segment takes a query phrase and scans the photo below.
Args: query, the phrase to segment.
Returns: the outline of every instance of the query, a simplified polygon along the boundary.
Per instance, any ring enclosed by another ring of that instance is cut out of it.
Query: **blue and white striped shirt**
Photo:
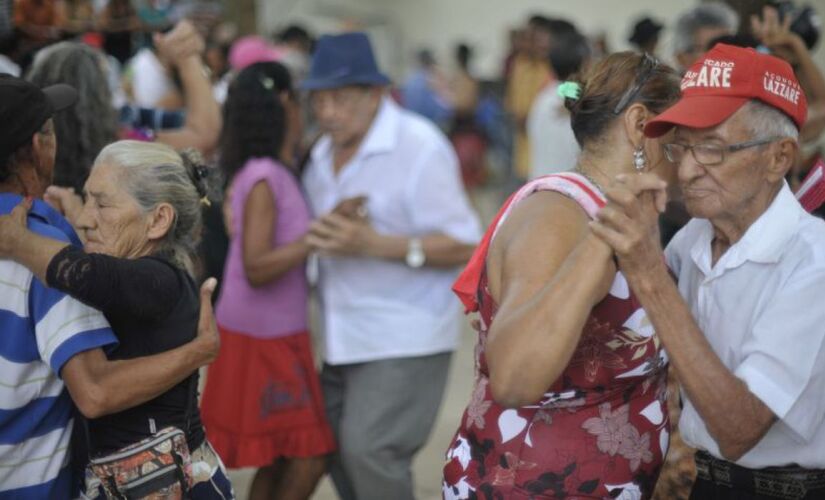
[[[102,313],[83,304],[63,293],[46,287],[25,268],[9,260],[0,260],[0,499],[69,499],[72,493],[68,451],[72,425],[72,401],[64,384],[59,377],[60,370],[69,359],[80,352],[104,346],[114,346],[117,341]],[[36,200],[28,219],[29,228],[40,235],[75,244],[80,243],[70,225],[45,203]],[[0,193],[0,214],[8,214],[21,200],[20,196]]]

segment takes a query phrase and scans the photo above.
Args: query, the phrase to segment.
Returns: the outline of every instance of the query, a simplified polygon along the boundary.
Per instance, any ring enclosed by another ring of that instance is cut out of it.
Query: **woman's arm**
[[[486,352],[490,375],[490,385],[494,399],[504,406],[517,407],[536,402],[558,378],[570,361],[592,308],[607,294],[615,273],[611,250],[608,246],[589,235],[587,216],[575,202],[557,193],[536,193],[515,208],[500,230],[488,259],[488,272],[492,294],[500,307],[490,328]]]
[[[178,149],[193,147],[204,153],[210,153],[217,144],[222,122],[220,108],[213,95],[211,83],[205,72],[201,57],[204,45],[193,25],[187,21],[182,21],[168,35],[156,35],[155,40],[159,52],[163,53],[165,58],[171,61],[177,68],[181,79],[186,107],[186,118],[183,128],[175,130],[157,132],[157,140]]]
[[[108,361],[102,349],[93,349],[73,356],[64,366],[61,373],[72,398],[85,417],[96,418],[123,410],[146,402],[169,390],[200,367],[210,363],[217,357],[220,342],[211,304],[211,296],[216,284],[215,279],[209,279],[202,285],[200,293],[200,312],[197,335],[194,340],[177,348],[155,355],[125,360]]]
[[[9,258],[28,268],[40,281],[106,313],[125,314],[141,319],[160,319],[166,316],[176,304],[182,285],[177,274],[171,266],[153,259],[122,259],[100,254],[89,254],[64,242],[39,235],[26,228],[26,216],[31,202],[24,202],[13,209],[12,213],[0,218],[0,257]]]
[[[243,217],[243,228],[242,255],[244,268],[247,279],[252,287],[260,287],[277,280],[287,272],[305,261],[309,253],[310,248],[303,237],[296,241],[273,248],[272,243],[278,216],[274,195],[266,182],[262,180],[255,184],[246,198]]]

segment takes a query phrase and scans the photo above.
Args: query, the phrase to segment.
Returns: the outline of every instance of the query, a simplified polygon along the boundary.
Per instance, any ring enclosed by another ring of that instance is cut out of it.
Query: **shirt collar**
[[[64,233],[71,243],[75,246],[82,247],[82,243],[75,231],[65,218],[50,206],[41,200],[35,199],[28,214],[29,218],[34,218],[59,230]],[[4,215],[10,213],[22,200],[22,196],[10,193],[0,193],[0,214]]]
[[[799,220],[804,212],[785,181],[766,211],[753,222],[741,239],[731,246],[717,264],[721,264],[719,272],[737,267],[747,261],[762,263],[775,263],[779,261],[791,238],[796,232]],[[694,261],[706,274],[710,274],[712,249],[711,244],[715,233],[709,221],[702,221],[704,226],[691,249],[691,255]]]
[[[402,110],[389,96],[383,96],[376,115],[355,156],[360,159],[375,154],[379,154],[394,151],[398,138],[398,131]],[[332,152],[332,141],[328,135],[324,134],[313,149],[311,154],[313,162],[318,162],[322,160],[331,158]]]

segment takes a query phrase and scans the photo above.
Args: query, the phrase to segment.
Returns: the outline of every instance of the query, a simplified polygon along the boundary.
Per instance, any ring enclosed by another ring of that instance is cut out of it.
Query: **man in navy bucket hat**
[[[312,149],[302,178],[312,210],[319,217],[312,225],[306,241],[316,251],[324,337],[322,381],[328,417],[339,441],[339,450],[331,463],[331,476],[341,499],[413,499],[411,461],[430,433],[442,396],[452,351],[457,347],[461,321],[459,304],[449,290],[459,267],[470,257],[481,230],[462,186],[456,156],[445,136],[427,120],[398,106],[385,93],[390,80],[378,69],[369,39],[362,32],[320,37],[303,89],[309,91],[309,102],[323,134]]]

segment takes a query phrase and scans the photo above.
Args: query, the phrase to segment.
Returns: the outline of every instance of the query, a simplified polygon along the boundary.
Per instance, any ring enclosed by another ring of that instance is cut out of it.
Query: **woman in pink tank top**
[[[647,318],[615,263],[610,249],[591,233],[588,223],[605,204],[604,188],[618,175],[651,170],[667,180],[675,170],[665,159],[659,141],[643,138],[643,124],[679,98],[678,74],[648,56],[627,52],[612,55],[596,64],[578,85],[563,85],[574,134],[583,150],[576,171],[542,177],[525,185],[505,203],[454,288],[469,312],[479,312],[475,387],[456,434],[447,452],[443,486],[444,498],[534,499],[557,498],[650,498],[670,441],[666,398],[667,358]]]

